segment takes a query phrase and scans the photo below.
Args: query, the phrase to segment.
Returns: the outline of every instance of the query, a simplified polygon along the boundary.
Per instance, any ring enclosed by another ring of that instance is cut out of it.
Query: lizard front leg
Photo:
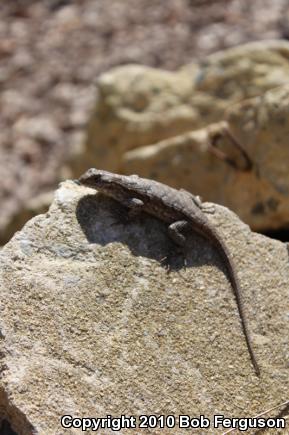
[[[129,198],[122,202],[122,204],[128,208],[128,218],[130,219],[134,218],[141,212],[144,205],[144,202],[141,200],[137,198],[131,197],[133,198]]]
[[[136,198],[132,197],[134,198],[123,198],[120,202],[121,206],[125,207],[127,209],[126,210],[125,214],[123,208],[119,209],[115,208],[117,213],[119,218],[119,222],[120,222],[125,225],[129,223],[130,221],[138,216],[142,209],[144,204],[140,199]]]

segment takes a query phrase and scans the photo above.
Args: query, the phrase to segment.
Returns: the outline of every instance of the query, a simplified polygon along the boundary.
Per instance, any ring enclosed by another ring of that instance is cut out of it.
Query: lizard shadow
[[[132,220],[128,218],[127,208],[120,204],[116,201],[98,193],[94,195],[87,195],[81,198],[78,203],[76,209],[76,216],[79,224],[88,242],[94,244],[98,244],[104,246],[110,243],[115,242],[126,244],[134,256],[140,256],[150,258],[156,260],[165,268],[170,271],[177,271],[184,268],[195,267],[199,267],[206,264],[215,265],[222,270],[224,270],[221,259],[219,261],[212,252],[216,251],[211,243],[193,231],[188,234],[188,243],[185,250],[178,247],[169,237],[167,228],[167,224],[143,212]]]

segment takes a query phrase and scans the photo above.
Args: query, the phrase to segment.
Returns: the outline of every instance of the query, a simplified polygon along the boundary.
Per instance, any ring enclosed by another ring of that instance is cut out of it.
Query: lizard
[[[188,230],[192,230],[200,234],[211,242],[217,249],[226,267],[234,293],[244,336],[251,361],[257,376],[260,376],[260,370],[252,347],[251,340],[244,311],[241,289],[235,266],[228,248],[213,225],[210,222],[204,211],[204,206],[200,198],[183,189],[178,190],[156,181],[150,179],[142,178],[137,175],[120,175],[102,170],[91,168],[84,173],[78,180],[75,180],[78,184],[93,188],[103,194],[112,198],[128,208],[129,215],[133,216],[142,211],[168,224],[168,229],[169,235],[178,246],[184,247],[186,243],[186,239],[185,234]]]

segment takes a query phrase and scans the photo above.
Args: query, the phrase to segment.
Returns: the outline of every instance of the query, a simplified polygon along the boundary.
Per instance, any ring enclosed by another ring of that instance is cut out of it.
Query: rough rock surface
[[[289,43],[285,41],[266,41],[246,44],[242,46],[229,49],[209,56],[198,63],[191,64],[175,72],[170,72],[138,65],[133,65],[116,68],[102,75],[98,81],[98,95],[95,111],[90,123],[85,152],[74,159],[72,165],[74,173],[78,175],[91,165],[117,172],[121,171],[123,167],[122,157],[124,152],[134,148],[154,143],[179,134],[206,126],[213,122],[224,121],[225,110],[231,105],[247,98],[262,95],[269,89],[288,83],[289,67]]]
[[[122,67],[105,74],[99,79],[99,96],[95,114],[90,123],[86,153],[76,161],[74,168],[76,174],[92,165],[127,174],[136,173],[144,177],[157,179],[175,187],[182,187],[201,196],[206,200],[216,202],[232,209],[255,230],[263,231],[288,227],[289,195],[288,163],[289,159],[288,136],[289,43],[282,41],[253,43],[231,49],[212,55],[198,64],[193,64],[173,73],[140,66]]]
[[[172,248],[164,224],[146,215],[128,225],[119,220],[120,209],[115,203],[71,182],[65,182],[57,192],[55,200],[48,213],[34,218],[4,247],[0,255],[1,329],[1,416],[10,422],[19,435],[31,435],[33,425],[35,433],[48,435],[77,434],[79,430],[61,430],[59,419],[62,414],[103,417],[107,415],[172,414],[204,415],[209,418],[217,412],[230,416],[252,416],[287,399],[289,386],[288,297],[289,266],[287,249],[284,244],[254,233],[229,210],[219,206],[210,218],[217,227],[233,254],[244,294],[244,302],[255,351],[261,368],[261,378],[256,377],[252,368],[241,329],[235,301],[220,258],[211,245],[196,234],[191,235],[192,250],[187,253],[187,269],[182,268],[182,259],[176,255],[173,259],[174,268],[169,275],[159,262]]]
[[[124,172],[129,173],[136,173],[143,177],[154,178],[177,187],[182,187],[196,194],[201,195],[204,199],[222,204],[234,210],[252,228],[261,232],[270,229],[288,228],[289,202],[289,173],[288,169],[289,155],[288,137],[289,131],[289,85],[273,88],[261,96],[245,100],[228,108],[225,122],[214,124],[202,129],[184,134],[144,147],[128,152],[124,156]]]

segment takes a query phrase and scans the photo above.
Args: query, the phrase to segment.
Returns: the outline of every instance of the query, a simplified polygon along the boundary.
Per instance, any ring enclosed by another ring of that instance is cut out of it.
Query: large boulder
[[[167,235],[165,224],[146,215],[128,224],[120,218],[124,211],[116,203],[72,182],[65,182],[58,191],[48,213],[32,218],[2,250],[0,255],[1,345],[1,391],[0,400],[1,418],[9,422],[18,435],[62,435],[79,433],[79,429],[63,429],[60,422],[62,414],[77,417],[136,416],[150,414],[205,416],[210,419],[217,412],[226,416],[252,416],[288,399],[289,378],[288,373],[288,281],[289,277],[288,254],[285,244],[254,233],[229,210],[215,205],[215,213],[209,215],[210,222],[216,226],[232,254],[242,287],[245,311],[257,359],[261,369],[261,378],[256,376],[251,364],[241,327],[235,299],[221,258],[209,242],[192,233],[186,268]],[[171,273],[163,267],[161,259],[173,252]],[[163,429],[154,429],[154,433],[164,433]],[[271,416],[279,414],[279,409],[272,411]],[[188,430],[176,430],[181,435]],[[175,428],[165,432],[177,433]],[[132,433],[128,428],[121,433]],[[107,428],[102,433],[112,433]]]
[[[139,65],[132,65],[117,67],[99,77],[96,105],[89,126],[86,145],[75,155],[71,164],[74,174],[78,176],[88,167],[95,166],[117,172],[123,171],[122,158],[125,151],[154,143],[223,120],[225,111],[232,104],[254,96],[262,95],[268,90],[288,83],[289,69],[289,43],[285,41],[264,41],[251,43],[221,51],[173,72],[166,71]]]
[[[264,231],[288,227],[289,195],[288,173],[289,151],[287,141],[288,133],[289,43],[285,41],[261,41],[228,49],[186,66],[175,72],[164,71],[137,65],[118,67],[104,74],[98,79],[98,95],[95,111],[90,121],[86,145],[72,164],[73,174],[77,176],[91,166],[128,174],[136,173],[144,177],[156,179],[176,187],[182,187],[201,196],[206,200],[216,202],[232,209],[255,230]]]
[[[154,178],[178,188],[181,187],[201,196],[207,200],[216,202],[231,208],[252,228],[258,231],[263,231],[288,227],[289,201],[289,84],[267,91],[264,95],[246,100],[231,106],[226,112],[226,120],[206,127],[127,152],[124,156],[124,168],[126,173],[136,173],[143,177]]]

